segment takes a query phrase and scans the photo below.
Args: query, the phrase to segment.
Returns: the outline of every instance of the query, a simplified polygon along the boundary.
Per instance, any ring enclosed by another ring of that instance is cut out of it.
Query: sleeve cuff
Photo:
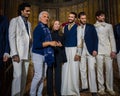
[[[77,48],[76,55],[81,56],[82,52],[82,48]]]
[[[3,57],[4,56],[10,57],[11,56],[7,53],[4,53]]]

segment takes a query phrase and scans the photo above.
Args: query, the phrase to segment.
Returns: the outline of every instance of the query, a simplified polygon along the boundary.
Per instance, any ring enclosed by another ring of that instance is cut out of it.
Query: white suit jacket
[[[30,22],[28,22],[29,34],[28,34],[23,20],[21,16],[17,16],[19,17],[14,18],[10,21],[9,30],[9,35],[10,49],[11,51],[10,52],[11,56],[17,55],[21,58],[19,59],[26,59],[26,60],[28,59],[29,51],[29,45],[31,37],[31,31],[30,33],[31,26]]]
[[[96,29],[99,41],[98,50],[98,54],[109,55],[109,57],[111,52],[116,52],[116,47],[115,40],[113,32],[113,28],[112,25],[104,22],[102,23],[96,22],[94,25]]]

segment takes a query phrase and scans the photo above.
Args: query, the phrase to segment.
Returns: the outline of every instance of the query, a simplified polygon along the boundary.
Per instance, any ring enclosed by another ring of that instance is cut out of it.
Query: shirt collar
[[[96,28],[97,27],[101,26],[105,27],[106,25],[106,23],[104,22],[95,21],[97,22],[94,24]]]
[[[27,22],[27,19],[23,16],[21,15],[22,18],[24,22]]]
[[[75,23],[74,21],[73,23],[69,23],[69,25],[73,26]]]

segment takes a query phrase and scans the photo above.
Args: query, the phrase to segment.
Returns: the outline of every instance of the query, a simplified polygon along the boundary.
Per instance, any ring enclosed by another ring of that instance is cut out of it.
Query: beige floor
[[[118,67],[115,59],[114,61],[114,65],[113,63],[114,71],[114,89],[116,93],[116,95],[114,96],[120,96],[120,78],[118,76]],[[33,66],[34,65],[30,64],[28,75],[27,83],[26,90],[26,95],[24,96],[30,96],[28,95],[29,91],[31,82],[33,75]],[[84,92],[86,93],[81,93],[80,96],[90,96],[92,95],[88,92]],[[46,81],[44,84],[43,96],[46,96]],[[102,95],[105,96],[112,96],[107,93],[106,95]],[[100,96],[100,95],[99,94],[99,96]]]

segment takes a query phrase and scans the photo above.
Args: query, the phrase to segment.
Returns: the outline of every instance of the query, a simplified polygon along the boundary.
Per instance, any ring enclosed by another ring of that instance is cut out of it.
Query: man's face
[[[79,19],[81,24],[85,25],[87,21],[87,19],[86,15],[81,15]]]
[[[75,15],[73,14],[69,14],[68,21],[69,23],[73,23],[75,20]]]
[[[30,16],[30,11],[31,11],[30,7],[25,7],[25,9],[21,11],[21,15],[27,18]]]
[[[40,18],[40,21],[44,24],[48,24],[49,19],[49,15],[47,13],[43,13]]]
[[[97,20],[100,22],[104,22],[105,20],[105,15],[103,14],[99,15],[101,16],[97,16]]]

